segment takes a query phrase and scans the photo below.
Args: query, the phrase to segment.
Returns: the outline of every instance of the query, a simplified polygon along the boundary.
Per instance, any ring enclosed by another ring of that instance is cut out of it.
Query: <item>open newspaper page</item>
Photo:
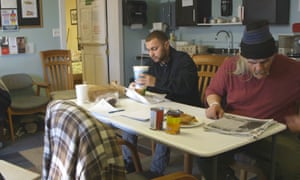
[[[223,118],[217,120],[205,125],[204,127],[206,130],[213,131],[226,134],[237,135],[251,136],[255,138],[262,134],[265,130],[273,124],[276,122],[272,119],[258,119],[245,117],[229,114],[225,114]]]
[[[126,88],[126,96],[136,101],[140,102],[144,104],[154,104],[159,103],[165,101],[167,101],[166,97],[165,99],[166,94],[160,94],[147,91],[146,92],[145,96],[143,96],[138,93],[133,89],[129,88]]]

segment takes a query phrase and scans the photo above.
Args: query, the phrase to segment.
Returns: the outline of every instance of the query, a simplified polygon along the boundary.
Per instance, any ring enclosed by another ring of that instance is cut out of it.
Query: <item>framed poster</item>
[[[7,7],[16,7],[17,14],[17,18],[18,26],[22,27],[41,27],[43,26],[42,5],[42,0],[0,0],[0,10],[5,10],[9,8]],[[0,18],[0,27],[2,26],[1,19],[3,18]]]
[[[17,31],[18,29],[18,22],[17,9],[1,9],[0,12],[1,10],[1,14],[2,30],[5,31]]]
[[[24,27],[29,26],[27,27],[35,26],[42,27],[42,0],[17,0],[18,12],[18,19],[19,25]]]

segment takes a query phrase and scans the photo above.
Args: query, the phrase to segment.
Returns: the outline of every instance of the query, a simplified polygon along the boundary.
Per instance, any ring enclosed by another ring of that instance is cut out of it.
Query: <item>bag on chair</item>
[[[0,88],[0,120],[5,116],[7,109],[10,105],[11,103],[11,99],[8,91],[4,90],[5,89]]]

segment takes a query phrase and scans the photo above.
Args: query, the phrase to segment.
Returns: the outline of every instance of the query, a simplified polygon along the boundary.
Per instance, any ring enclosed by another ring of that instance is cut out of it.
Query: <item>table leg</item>
[[[271,180],[274,180],[275,179],[275,175],[276,161],[276,137],[278,136],[274,135],[272,137],[272,145],[271,160],[271,173],[270,171],[271,175],[270,173]]]
[[[217,180],[218,178],[218,156],[214,156],[213,158],[212,156],[213,162],[212,166],[213,170],[213,180]]]
[[[193,157],[192,155],[188,153],[184,153],[184,172],[189,173],[187,174],[192,174],[193,161]]]

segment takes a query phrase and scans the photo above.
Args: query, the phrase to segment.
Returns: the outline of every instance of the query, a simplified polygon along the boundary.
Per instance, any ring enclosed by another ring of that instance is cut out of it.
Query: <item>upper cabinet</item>
[[[290,0],[243,0],[244,12],[244,19],[243,23],[245,24],[245,23],[256,20],[265,20],[269,21],[270,24],[289,24],[290,14]]]
[[[211,11],[212,7],[211,0],[176,0],[176,25],[179,26],[194,26],[200,23],[204,23],[205,22],[209,19],[211,15]]]
[[[268,20],[270,24],[289,24],[290,4],[290,0],[176,0],[176,26],[185,26],[208,25],[237,25],[244,24],[251,21],[258,20]]]
[[[175,16],[176,18],[175,2],[165,2],[160,4],[160,19],[163,23],[167,24],[170,30],[175,30],[176,28],[176,21]]]

